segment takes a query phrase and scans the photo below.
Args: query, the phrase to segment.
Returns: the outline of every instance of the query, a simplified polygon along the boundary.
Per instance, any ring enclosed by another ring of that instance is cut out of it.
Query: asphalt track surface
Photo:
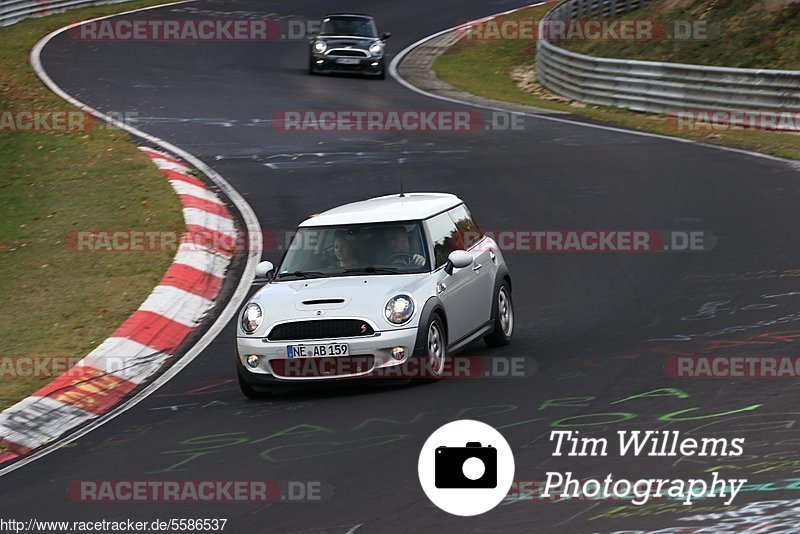
[[[728,464],[721,474],[762,485],[741,493],[734,503],[798,498],[791,481],[800,457],[796,380],[674,379],[664,374],[664,359],[671,354],[796,355],[800,315],[800,235],[797,231],[800,190],[797,172],[785,163],[696,145],[527,117],[524,131],[340,133],[281,133],[263,122],[279,110],[462,109],[457,105],[429,99],[390,80],[308,76],[305,41],[201,43],[86,43],[61,34],[43,50],[43,65],[52,78],[71,95],[104,112],[138,112],[142,129],[188,150],[216,169],[249,201],[265,230],[290,229],[310,214],[352,200],[395,192],[402,173],[408,190],[453,192],[465,200],[484,229],[635,229],[704,230],[718,237],[714,250],[694,253],[505,253],[513,277],[517,324],[512,346],[491,350],[476,342],[462,355],[524,357],[539,370],[529,378],[450,379],[423,386],[296,390],[262,402],[245,400],[233,380],[234,329],[232,323],[187,369],[136,407],[78,441],[0,479],[0,509],[5,517],[65,520],[203,518],[229,518],[228,532],[270,532],[507,531],[511,529],[580,532],[714,525],[716,521],[680,521],[694,509],[625,508],[633,517],[607,515],[624,502],[516,502],[470,519],[451,516],[430,505],[417,480],[417,457],[426,437],[443,423],[462,418],[476,418],[500,428],[514,450],[518,480],[542,481],[547,471],[573,471],[577,478],[709,478],[710,467]],[[219,17],[316,18],[331,9],[375,14],[381,31],[391,31],[390,54],[457,22],[517,7],[518,2],[432,1],[330,3],[317,1],[204,1],[128,15],[149,18]],[[334,490],[323,502],[255,504],[80,503],[65,493],[70,480],[248,480],[323,480]],[[612,439],[617,430],[681,430],[686,436],[746,437],[743,458],[555,458],[547,436],[553,425],[592,424],[573,429]],[[685,394],[629,398],[660,388],[676,388]],[[708,302],[723,302],[714,313],[697,316],[697,310]],[[548,400],[575,396],[570,406],[553,406]],[[714,498],[699,505],[720,510],[721,502]]]

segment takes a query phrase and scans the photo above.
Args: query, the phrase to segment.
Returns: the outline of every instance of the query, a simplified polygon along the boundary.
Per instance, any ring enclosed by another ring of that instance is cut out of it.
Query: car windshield
[[[402,222],[318,227],[305,227],[298,229],[277,272],[277,280],[298,279],[337,276],[422,273],[430,270],[430,263],[420,222]]]
[[[376,38],[378,34],[373,20],[363,17],[327,17],[322,21],[319,36],[354,36],[372,38]]]

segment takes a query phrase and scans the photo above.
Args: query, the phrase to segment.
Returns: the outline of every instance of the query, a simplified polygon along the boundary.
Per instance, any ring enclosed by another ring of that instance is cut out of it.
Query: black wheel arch
[[[449,339],[449,334],[448,330],[447,317],[442,303],[438,297],[431,297],[424,305],[420,314],[419,325],[414,350],[414,355],[419,356],[425,352],[427,344],[427,325],[433,314],[438,314],[442,321],[448,341]]]
[[[495,279],[492,300],[491,314],[490,318],[492,322],[496,319],[497,311],[499,289],[504,282],[509,286],[509,291],[513,293],[511,278],[508,270],[505,265],[501,265],[498,269]]]

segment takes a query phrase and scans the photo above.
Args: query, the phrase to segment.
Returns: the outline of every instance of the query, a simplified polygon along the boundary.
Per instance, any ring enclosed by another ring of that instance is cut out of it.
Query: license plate
[[[335,63],[342,64],[354,65],[360,63],[360,60],[356,58],[337,58]]]
[[[287,346],[287,357],[291,359],[296,358],[330,357],[349,356],[349,346],[346,344],[312,344],[308,345],[291,345]]]

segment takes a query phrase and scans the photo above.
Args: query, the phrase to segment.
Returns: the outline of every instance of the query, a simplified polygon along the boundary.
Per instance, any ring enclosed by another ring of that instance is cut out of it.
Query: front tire
[[[422,359],[424,378],[419,378],[415,381],[422,382],[431,382],[441,379],[443,375],[447,360],[447,336],[443,321],[438,313],[434,313],[429,320],[425,328],[425,343],[421,353],[417,356]]]
[[[504,346],[509,344],[513,335],[514,325],[514,313],[510,287],[507,281],[503,281],[499,288],[495,299],[494,322],[494,331],[483,339],[489,347],[494,347]]]
[[[270,396],[272,392],[259,391],[255,390],[252,385],[246,382],[244,377],[242,368],[237,355],[237,376],[240,389],[243,395],[249,399],[263,399]]]

